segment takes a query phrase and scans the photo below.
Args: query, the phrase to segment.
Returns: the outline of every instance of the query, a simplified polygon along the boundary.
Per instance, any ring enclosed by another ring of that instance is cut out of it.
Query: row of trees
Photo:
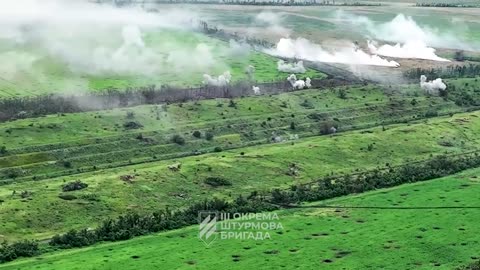
[[[208,86],[184,89],[166,86],[158,88],[154,86],[135,88],[131,88],[124,90],[113,89],[81,95],[72,96],[58,95],[49,95],[34,97],[4,99],[0,99],[0,122],[19,119],[43,116],[48,114],[92,111],[126,107],[131,107],[140,105],[181,102],[204,99],[223,98],[231,98],[254,95],[251,84],[247,82],[240,82],[222,87]],[[273,94],[294,91],[287,80],[279,82],[257,84],[262,94]],[[330,79],[326,80],[312,80],[312,86],[316,88],[324,88],[347,85],[348,82],[335,79]]]
[[[441,78],[452,78],[471,77],[475,77],[480,75],[480,64],[470,64],[468,65],[453,65],[443,68],[438,68],[426,69],[418,68],[409,70],[404,73],[404,77],[411,79],[419,80],[420,76],[423,75],[428,76],[426,77],[430,79]]]
[[[382,4],[376,3],[350,2],[345,1],[325,0],[302,0],[298,1],[294,0],[279,0],[269,1],[259,0],[261,1],[253,0],[159,0],[155,3],[175,3],[198,4],[213,4],[236,5],[245,5],[268,6],[379,6]]]
[[[247,197],[240,196],[232,201],[216,198],[199,203],[196,203],[185,209],[173,211],[167,208],[150,214],[131,213],[115,219],[108,219],[104,221],[95,229],[72,230],[64,234],[54,236],[49,243],[50,246],[63,249],[70,248],[88,246],[101,241],[116,241],[125,240],[138,236],[161,231],[176,229],[195,224],[199,221],[197,220],[199,211],[220,211],[228,213],[252,213],[270,211],[296,203],[322,200],[355,193],[359,193],[376,189],[390,187],[402,184],[428,180],[456,173],[463,170],[480,166],[480,156],[478,152],[453,156],[438,156],[426,161],[408,164],[396,167],[389,166],[371,171],[334,177],[329,175],[317,181],[306,184],[293,185],[287,190],[275,189],[271,191],[253,192]],[[41,253],[36,242],[25,241],[8,245],[4,244],[0,249],[0,261],[5,262],[20,257],[28,257]]]
[[[471,8],[480,7],[480,5],[478,4],[472,4],[458,3],[452,2],[448,3],[446,2],[442,3],[436,2],[432,2],[430,3],[416,3],[416,6],[419,7],[438,7],[461,8]]]

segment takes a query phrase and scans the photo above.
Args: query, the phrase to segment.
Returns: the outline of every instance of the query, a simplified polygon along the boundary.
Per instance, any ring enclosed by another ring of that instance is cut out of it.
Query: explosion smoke
[[[333,63],[337,63],[359,65],[370,65],[394,67],[399,67],[398,63],[394,61],[389,61],[376,55],[370,55],[359,49],[352,43],[345,47],[333,52],[329,52],[323,49],[320,45],[312,43],[309,40],[302,38],[293,39],[281,38],[274,49],[266,49],[265,52],[276,56],[322,62]]]
[[[220,75],[216,78],[215,78],[208,74],[205,74],[203,75],[204,79],[203,83],[206,85],[215,86],[227,86],[230,82],[232,77],[230,72],[229,71],[225,71],[222,75]]]
[[[408,42],[403,45],[398,43],[394,45],[385,44],[378,47],[377,43],[373,41],[368,41],[368,47],[371,53],[374,54],[390,57],[403,58],[417,59],[421,59],[437,61],[450,62],[450,60],[440,57],[435,54],[436,49],[425,46],[427,45],[421,41],[412,41]]]
[[[427,77],[425,75],[421,75],[420,80],[420,85],[423,90],[427,93],[433,95],[438,95],[440,91],[442,91],[446,89],[447,87],[440,77],[432,81],[427,81]]]
[[[305,73],[306,71],[306,70],[303,64],[303,61],[299,61],[296,63],[285,63],[285,61],[281,60],[280,59],[277,63],[277,69],[282,72],[293,73]]]
[[[287,77],[287,82],[288,80],[294,89],[298,89],[300,90],[306,88],[310,88],[311,86],[311,80],[308,76],[305,80],[297,80],[297,78],[295,74],[291,74],[291,75]]]

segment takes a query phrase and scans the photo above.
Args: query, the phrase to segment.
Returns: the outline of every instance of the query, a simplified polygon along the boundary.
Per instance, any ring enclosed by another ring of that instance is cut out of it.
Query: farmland
[[[159,267],[176,268],[196,267],[202,269],[213,267],[226,267],[234,269],[243,269],[253,266],[260,266],[264,269],[277,269],[287,265],[298,268],[308,268],[321,267],[327,269],[355,268],[370,269],[433,269],[451,269],[479,257],[478,251],[473,248],[479,242],[477,220],[479,200],[477,194],[480,188],[477,178],[480,170],[476,169],[456,175],[421,183],[405,185],[400,187],[330,200],[320,203],[306,204],[300,209],[283,210],[277,213],[284,229],[273,234],[270,240],[261,241],[249,240],[217,240],[208,249],[197,237],[198,231],[196,227],[182,229],[118,243],[97,245],[89,248],[43,255],[41,259],[20,261],[0,268],[7,269],[112,269],[121,263],[123,269],[138,269],[140,264],[145,269],[155,269]],[[339,206],[326,210],[322,205]],[[458,207],[453,209],[437,208],[440,206]],[[88,261],[89,267],[79,266]],[[265,258],[257,262],[258,256]]]
[[[334,136],[317,136],[322,123],[304,116],[305,120],[299,120],[302,106],[298,106],[293,119],[291,111],[285,112],[287,121],[283,121],[272,104],[260,102],[253,111],[246,109],[244,113],[260,112],[263,116],[259,121],[259,132],[246,136],[241,132],[231,133],[234,128],[226,127],[223,135],[220,130],[221,122],[215,121],[215,137],[210,141],[192,136],[190,132],[173,132],[187,137],[188,143],[181,145],[170,142],[170,135],[163,139],[154,133],[143,132],[142,139],[138,139],[138,132],[131,135],[131,139],[122,138],[118,143],[113,143],[115,136],[98,137],[82,136],[54,144],[9,149],[17,154],[4,156],[1,161],[7,167],[2,170],[3,191],[0,196],[4,210],[1,223],[6,239],[28,238],[32,236],[44,238],[67,228],[81,228],[95,223],[106,216],[113,216],[130,211],[147,212],[159,207],[170,206],[180,207],[213,195],[227,198],[257,190],[269,190],[270,186],[285,187],[291,184],[308,182],[331,173],[336,174],[351,173],[360,168],[370,169],[387,164],[401,164],[442,154],[455,154],[476,150],[478,145],[479,114],[475,112],[460,114],[450,117],[448,113],[460,109],[449,103],[436,107],[448,116],[436,119],[414,119],[408,107],[396,112],[398,122],[412,121],[409,125],[390,123],[384,126],[370,122],[379,116],[378,121],[382,121],[382,107],[377,104],[377,115],[374,108],[365,115],[357,108],[352,111],[360,114],[358,119],[343,119],[334,112],[345,131]],[[87,189],[71,193],[77,198],[68,202],[60,198],[62,185],[78,179],[90,185]],[[202,181],[212,175],[228,179],[233,183],[230,187],[212,188]],[[344,102],[356,102],[341,99],[335,93],[325,94],[318,104],[326,102],[332,106],[340,106]],[[187,104],[168,111],[179,128],[181,122],[175,119],[184,109],[188,112],[190,106],[200,106]],[[252,122],[252,117],[236,117],[225,125],[238,126],[244,130],[246,126],[239,121]],[[294,178],[286,174],[290,163],[296,163],[303,172]],[[204,119],[187,121],[189,130],[204,130],[195,125],[196,120],[207,124],[208,114],[204,114]],[[237,101],[238,114],[242,113],[243,102],[253,107],[258,98]],[[182,163],[181,173],[168,171],[168,165]],[[367,129],[349,132],[347,124],[362,126]],[[283,142],[271,143],[272,132],[284,138]],[[130,183],[120,180],[124,175],[132,175],[136,178]],[[299,96],[299,104],[312,90],[294,94]],[[32,195],[23,200],[19,191],[28,191]],[[379,99],[378,92],[372,89],[370,99]],[[136,116],[144,123],[148,123],[140,115],[138,110]],[[115,122],[105,116],[106,121],[115,127]],[[215,101],[206,101],[213,107],[218,108]],[[44,133],[51,134],[53,129],[45,128]],[[47,117],[36,121],[49,121],[53,118]],[[285,94],[290,101],[296,100],[289,94]],[[276,113],[270,117],[267,108]],[[292,120],[295,124],[295,130],[290,129]],[[151,110],[145,109],[144,114],[151,114]],[[350,95],[356,94],[355,90],[351,88]],[[280,103],[278,97],[271,102]],[[119,121],[126,116],[120,113]],[[300,139],[290,137],[300,134]],[[12,180],[12,173],[19,173]],[[225,152],[219,149],[233,149]],[[60,138],[67,138],[59,133]]]
[[[480,262],[478,229],[480,160],[480,45],[478,7],[448,7],[436,0],[415,5],[416,1],[306,2],[278,2],[164,3],[121,1],[62,1],[9,0],[0,6],[0,269],[185,269],[189,268],[278,269],[454,269]],[[252,221],[241,216],[277,216],[282,228],[245,227]],[[236,222],[243,224],[238,231],[260,235],[267,232],[270,237],[250,238],[244,234],[225,239],[223,234],[236,231],[226,225]]]

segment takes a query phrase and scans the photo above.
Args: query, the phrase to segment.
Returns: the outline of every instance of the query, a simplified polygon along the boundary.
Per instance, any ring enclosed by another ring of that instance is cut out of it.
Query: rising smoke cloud
[[[252,86],[252,91],[253,91],[255,95],[260,95],[261,94],[260,87],[256,86]]]
[[[311,86],[311,80],[308,76],[305,80],[297,80],[297,78],[295,74],[291,74],[291,75],[287,77],[287,81],[290,82],[290,83],[294,89],[298,89],[300,90],[306,88],[310,88]]]
[[[205,74],[203,75],[204,79],[203,83],[206,85],[213,86],[227,86],[230,82],[232,77],[230,72],[229,71],[225,71],[225,72],[217,77],[212,77],[211,75],[207,74]]]
[[[304,73],[307,71],[306,70],[303,64],[303,61],[299,61],[295,63],[286,63],[285,61],[281,60],[280,59],[277,63],[277,69],[282,72],[291,73]]]
[[[276,44],[276,47],[272,49],[264,49],[265,52],[275,56],[322,62],[331,63],[337,63],[357,65],[369,65],[393,67],[398,67],[399,65],[397,62],[384,59],[376,55],[371,55],[357,48],[353,43],[348,45],[333,52],[327,51],[317,44],[313,43],[306,39],[302,38],[293,39],[283,38]]]
[[[394,45],[386,44],[378,46],[377,42],[372,41],[368,41],[368,47],[371,53],[383,56],[399,58],[421,59],[446,62],[450,62],[450,60],[440,57],[435,54],[436,49],[425,46],[427,45],[421,41],[412,41],[408,42],[403,45],[398,43]]]
[[[435,28],[419,25],[411,16],[407,16],[403,14],[399,14],[390,21],[383,23],[374,22],[365,16],[359,16],[342,11],[338,11],[336,15],[337,19],[348,23],[355,27],[366,31],[371,39],[375,39],[403,44],[412,43],[416,45],[424,45],[430,47],[457,49],[469,50],[474,49],[467,42],[459,38],[453,33]]]
[[[35,62],[47,57],[66,64],[72,72],[88,74],[133,74],[150,75],[172,67],[165,67],[160,64],[165,58],[170,65],[187,67],[192,60],[191,50],[173,52],[169,55],[162,54],[151,48],[145,43],[145,32],[161,29],[187,30],[191,28],[191,21],[197,16],[190,12],[171,9],[167,12],[159,13],[149,13],[136,7],[119,8],[109,5],[102,5],[80,0],[6,0],[1,2],[0,15],[0,41],[7,46],[0,48],[0,61],[5,63],[12,53],[20,56],[17,64],[18,68],[10,72],[20,74],[26,70],[30,72],[34,69]],[[25,64],[24,50],[29,52],[35,59],[28,68]],[[193,62],[204,63],[204,50],[193,56]],[[199,58],[197,62],[195,57]]]
[[[420,85],[423,90],[428,94],[434,95],[438,95],[440,91],[444,91],[447,87],[445,83],[443,83],[442,79],[438,78],[432,81],[427,81],[427,77],[425,75],[421,75],[420,80]]]

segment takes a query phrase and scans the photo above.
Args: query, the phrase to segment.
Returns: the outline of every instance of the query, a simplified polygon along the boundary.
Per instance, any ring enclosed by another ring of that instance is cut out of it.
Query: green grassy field
[[[296,137],[302,138],[319,135],[322,122],[336,121],[339,131],[344,131],[395,123],[404,123],[424,118],[428,115],[446,115],[465,111],[471,107],[456,105],[453,97],[463,95],[452,93],[452,100],[435,97],[424,96],[417,85],[402,86],[394,89],[370,85],[368,86],[351,86],[328,90],[318,90],[314,89],[278,95],[237,98],[231,102],[225,99],[197,101],[174,105],[141,106],[133,108],[94,112],[59,115],[52,115],[40,118],[19,120],[0,124],[0,144],[6,147],[7,153],[0,156],[0,182],[11,182],[13,178],[25,180],[35,180],[96,170],[212,152],[217,147],[228,149],[261,144],[271,143],[273,138],[278,137],[285,142]],[[468,94],[474,99],[478,95],[475,91],[478,82],[473,79],[458,79],[449,81],[459,92]],[[182,145],[174,144],[171,139],[175,134],[183,136],[186,142]],[[124,124],[132,121],[141,124],[141,129],[125,129]],[[208,131],[215,136],[213,140],[206,140],[205,135]],[[202,135],[198,138],[192,135],[194,131],[199,131]],[[345,97],[338,97],[343,90]],[[64,166],[68,162],[69,166]]]
[[[347,173],[359,169],[366,169],[387,163],[398,164],[436,154],[461,152],[475,149],[478,144],[478,113],[463,114],[439,119],[424,119],[427,114],[447,115],[464,111],[470,107],[460,107],[451,100],[424,96],[416,84],[392,88],[370,85],[366,86],[351,86],[328,90],[313,89],[271,96],[259,96],[234,99],[234,107],[228,99],[208,100],[178,104],[139,107],[96,112],[67,114],[20,120],[0,124],[0,146],[5,144],[7,152],[0,157],[0,197],[4,211],[0,215],[0,226],[3,239],[45,238],[69,228],[79,228],[91,226],[106,216],[112,217],[129,210],[144,212],[163,206],[184,206],[214,194],[225,197],[257,190],[267,190],[273,187],[284,187],[296,182],[308,182],[330,173]],[[79,179],[89,184],[89,189],[72,193],[78,198],[69,202],[60,199],[62,184]],[[466,93],[476,98],[475,90],[478,83],[475,79],[448,80],[460,93],[451,93],[452,97]],[[234,185],[224,188],[211,188],[203,182],[204,178],[213,174],[230,179]],[[335,120],[341,132],[333,137],[319,136],[321,123]],[[292,161],[302,167],[302,173],[294,178],[285,174]],[[140,129],[126,130],[122,125],[129,121],[136,121],[144,126]],[[167,167],[177,162],[183,163],[181,173],[170,172]],[[179,134],[187,140],[182,146],[171,141],[173,134]],[[136,176],[132,184],[124,182],[119,178],[126,175]],[[206,131],[214,133],[214,140],[205,140]],[[283,143],[273,143],[271,137],[281,136]],[[22,190],[33,193],[25,199],[21,197]],[[196,130],[202,131],[198,139],[191,134]],[[217,153],[215,148],[232,150]],[[386,127],[383,131],[382,125],[403,123]],[[338,95],[342,90],[345,94],[344,99]],[[372,143],[373,149],[367,150]]]
[[[136,165],[39,181],[24,181],[3,186],[0,192],[0,197],[3,201],[0,216],[0,227],[5,239],[32,238],[45,238],[69,228],[80,228],[92,226],[105,217],[113,217],[128,211],[146,212],[166,206],[181,207],[214,195],[227,198],[257,190],[268,190],[274,187],[287,187],[291,184],[309,182],[331,173],[335,174],[352,172],[358,169],[370,169],[387,164],[400,164],[410,161],[429,158],[431,155],[460,153],[477,149],[480,139],[477,135],[480,129],[479,113],[475,112],[408,125],[399,125],[387,127],[385,131],[380,127],[362,131],[347,132],[333,136],[314,137],[296,141],[253,147],[246,147],[229,151]],[[77,199],[66,201],[59,198],[62,184],[79,179],[90,186],[82,191],[68,192]],[[229,179],[233,184],[227,187],[213,188],[203,182],[206,177],[214,175]],[[300,175],[294,177],[287,175],[290,163],[296,163],[301,169]],[[169,171],[168,166],[179,161],[182,165],[180,172]],[[134,179],[131,184],[121,180],[121,175],[133,175]],[[21,198],[20,191],[28,191],[32,194],[26,198]],[[372,149],[368,149],[371,143]]]
[[[248,76],[245,72],[249,65],[254,65],[255,69],[254,80],[258,82],[284,81],[289,74],[277,70],[277,59],[262,53],[235,48],[228,43],[197,33],[185,31],[159,30],[144,34],[144,41],[147,47],[157,54],[163,56],[161,62],[148,64],[158,67],[152,75],[140,70],[134,74],[130,72],[124,74],[104,71],[92,74],[74,70],[59,58],[55,58],[38,48],[32,46],[11,44],[0,40],[0,57],[18,66],[17,71],[12,74],[11,70],[0,69],[0,98],[27,96],[55,93],[81,93],[89,90],[94,91],[109,88],[124,89],[128,87],[135,87],[153,85],[168,85],[182,87],[201,86],[204,73],[217,76],[226,71],[231,71],[233,82],[247,80]],[[322,78],[326,75],[309,69],[305,75],[314,78]],[[170,59],[179,60],[172,63]]]
[[[243,269],[253,267],[265,269],[293,268],[352,269],[451,269],[479,257],[479,253],[475,248],[480,240],[477,222],[480,200],[477,195],[480,190],[478,177],[480,170],[474,169],[460,174],[420,183],[404,185],[399,187],[329,200],[324,202],[304,205],[311,208],[277,211],[283,230],[272,231],[271,239],[263,240],[218,239],[207,248],[197,237],[198,231],[197,226],[116,243],[100,244],[89,248],[46,254],[38,258],[23,260],[1,266],[1,269],[154,269],[162,268],[175,269],[207,269],[216,268]],[[331,209],[314,208],[325,204],[339,207]],[[436,208],[442,206],[459,207],[454,209]],[[362,210],[348,207],[368,207]]]

